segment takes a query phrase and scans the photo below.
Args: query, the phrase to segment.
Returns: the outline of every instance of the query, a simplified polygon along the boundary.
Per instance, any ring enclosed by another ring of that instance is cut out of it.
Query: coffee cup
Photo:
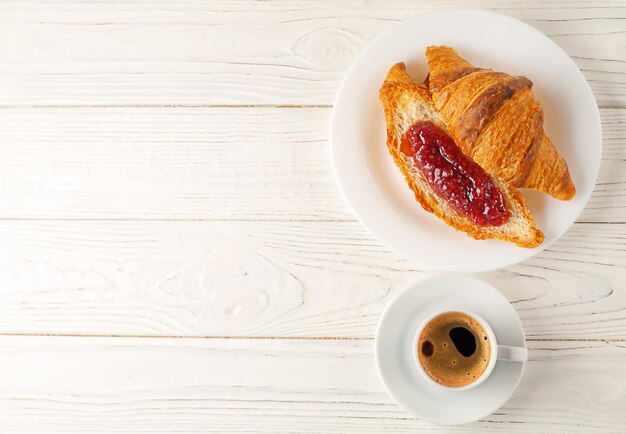
[[[462,309],[435,311],[421,323],[415,335],[413,350],[415,362],[418,370],[425,379],[437,387],[452,391],[459,391],[471,389],[483,383],[493,371],[498,360],[504,360],[514,362],[523,362],[527,360],[527,348],[502,345],[498,345],[495,334],[487,322],[477,314]]]

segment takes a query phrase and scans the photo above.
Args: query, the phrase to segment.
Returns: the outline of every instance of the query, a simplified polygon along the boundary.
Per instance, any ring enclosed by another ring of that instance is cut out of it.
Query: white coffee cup
[[[489,324],[483,318],[476,314],[462,309],[447,309],[434,312],[423,321],[417,330],[413,344],[414,359],[418,370],[426,380],[437,387],[447,390],[454,391],[461,391],[470,389],[479,385],[485,381],[493,371],[498,360],[504,361],[521,362],[526,362],[528,355],[527,348],[514,346],[498,345],[495,334]],[[446,313],[462,313],[475,319],[480,324],[487,334],[489,339],[491,352],[488,365],[482,374],[473,382],[464,386],[456,387],[446,386],[435,381],[425,372],[419,360],[418,351],[418,347],[419,339],[425,327],[435,318]]]

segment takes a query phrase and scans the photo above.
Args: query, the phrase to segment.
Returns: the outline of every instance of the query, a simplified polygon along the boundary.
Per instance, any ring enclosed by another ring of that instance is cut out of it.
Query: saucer
[[[525,339],[522,325],[514,308],[503,295],[491,286],[480,280],[458,275],[440,275],[425,278],[413,283],[394,299],[385,310],[378,326],[375,341],[375,356],[378,372],[389,393],[406,409],[422,420],[437,424],[456,425],[478,420],[496,411],[510,398],[520,381],[525,363],[498,360],[493,371],[486,381],[478,386],[464,391],[442,390],[428,381],[419,373],[414,360],[414,339],[417,329],[430,313],[437,310],[466,310],[481,316],[493,328],[498,344],[525,347]]]

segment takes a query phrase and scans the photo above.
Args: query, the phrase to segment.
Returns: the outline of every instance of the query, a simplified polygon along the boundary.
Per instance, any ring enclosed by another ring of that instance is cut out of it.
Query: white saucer
[[[485,382],[474,388],[464,391],[453,391],[441,390],[429,382],[419,373],[415,364],[413,351],[415,333],[423,320],[432,312],[439,309],[452,310],[459,309],[473,312],[485,319],[494,330],[498,344],[525,347],[525,340],[522,325],[515,310],[505,297],[491,286],[477,279],[456,275],[441,275],[425,278],[414,283],[395,298],[386,309],[380,321],[375,340],[375,356],[378,372],[389,392],[402,406],[419,418],[432,423],[453,425],[471,422],[487,416],[502,406],[512,395],[521,379],[524,363],[497,360],[495,369]]]

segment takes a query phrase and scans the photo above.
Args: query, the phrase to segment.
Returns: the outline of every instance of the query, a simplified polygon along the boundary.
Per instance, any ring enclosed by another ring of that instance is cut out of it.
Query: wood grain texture
[[[548,35],[572,57],[584,73],[601,105],[626,106],[626,60],[623,53],[626,40],[626,6],[620,1],[537,2],[484,0],[363,2],[347,1],[190,1],[172,2],[161,0],[124,2],[66,1],[49,4],[36,1],[0,2],[0,105],[113,105],[332,104],[339,85],[349,65],[373,38],[410,16],[435,9],[456,7],[492,9],[524,20]]]
[[[0,432],[21,432],[269,432],[377,433],[381,432],[626,433],[626,224],[626,58],[626,4],[621,1],[582,2],[518,1],[270,1],[25,1],[0,1],[0,409]],[[473,425],[451,428],[429,425],[412,418],[388,396],[374,369],[372,336],[383,309],[406,285],[425,274],[378,243],[352,216],[340,196],[330,170],[327,139],[330,107],[348,66],[373,38],[409,16],[430,10],[457,6],[494,9],[524,20],[550,36],[576,61],[603,109],[604,153],[599,181],[588,207],[566,235],[542,254],[510,268],[477,276],[502,290],[521,316],[531,350],[525,375],[515,395],[501,410]],[[84,337],[30,336],[64,334]]]
[[[385,305],[407,285],[424,274],[377,242],[358,222],[270,222],[20,221],[0,221],[0,329],[0,333],[179,336],[261,336],[352,337],[371,338]],[[529,339],[626,339],[625,225],[606,224],[576,224],[561,240],[534,258],[504,270],[476,275],[500,289],[517,308]]]
[[[0,109],[0,218],[166,219],[245,220],[355,220],[342,199],[331,172],[328,144],[329,108],[88,108]],[[595,193],[579,220],[586,222],[626,222],[626,110],[603,109],[601,113],[604,127],[604,159]]]
[[[517,393],[500,410],[480,421],[461,427],[440,427],[421,422],[403,410],[387,395],[373,364],[373,341],[136,339],[1,337],[0,354],[3,367],[0,371],[0,424],[6,432],[119,432],[150,433],[173,432],[364,433],[397,432],[481,433],[487,431],[507,433],[623,433],[626,429],[626,373],[623,368],[626,358],[626,348],[623,344],[554,342],[531,343],[529,362]]]

